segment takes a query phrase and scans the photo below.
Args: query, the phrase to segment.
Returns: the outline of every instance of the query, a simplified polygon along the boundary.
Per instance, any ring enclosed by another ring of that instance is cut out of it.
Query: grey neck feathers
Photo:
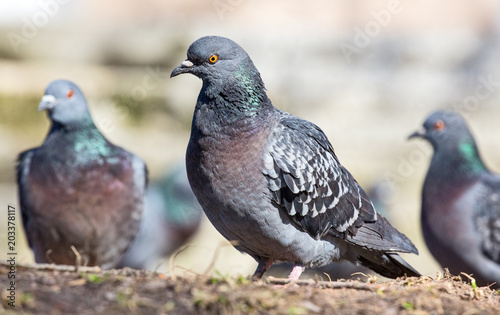
[[[94,123],[90,115],[89,115],[85,117],[77,120],[73,120],[62,122],[60,122],[54,119],[51,119],[52,123],[51,127],[50,132],[55,131],[59,131],[72,132],[82,130],[94,129],[98,130]]]
[[[246,67],[241,63],[237,72],[224,78],[213,77],[208,80],[203,80],[203,86],[200,92],[197,109],[199,110],[203,106],[207,106],[207,110],[213,113],[207,113],[207,119],[214,123],[219,127],[230,126],[234,127],[241,126],[250,126],[263,118],[263,114],[268,110],[273,108],[271,102],[267,96],[263,82],[257,70],[252,66]]]

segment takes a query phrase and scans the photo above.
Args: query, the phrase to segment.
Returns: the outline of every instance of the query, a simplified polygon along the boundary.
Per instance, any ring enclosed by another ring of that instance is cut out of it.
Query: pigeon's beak
[[[57,104],[56,99],[53,95],[44,95],[42,98],[41,102],[40,102],[38,107],[38,111],[49,110],[51,109]]]
[[[409,135],[408,139],[417,138],[425,138],[426,136],[426,129],[423,127],[422,127],[416,131],[410,135]]]
[[[188,59],[187,59],[183,61],[180,66],[179,66],[173,70],[170,76],[171,78],[178,75],[183,73],[187,73],[191,72],[191,70],[194,64]]]

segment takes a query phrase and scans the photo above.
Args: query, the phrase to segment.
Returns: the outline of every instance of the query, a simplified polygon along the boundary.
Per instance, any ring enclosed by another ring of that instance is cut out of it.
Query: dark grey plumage
[[[36,262],[74,265],[77,261],[77,257],[71,247],[73,246],[81,256],[83,264],[101,266],[106,269],[115,266],[137,232],[143,208],[143,201],[147,178],[146,166],[138,157],[106,140],[93,123],[83,94],[74,83],[64,80],[58,80],[49,84],[38,110],[46,110],[52,124],[49,132],[42,146],[20,153],[17,174],[20,204],[24,226],[30,246],[34,252]]]
[[[454,112],[441,110],[433,113],[426,119],[421,129],[409,137],[420,137],[429,141],[435,149],[422,190],[422,208],[421,217],[423,234],[428,248],[439,263],[455,275],[464,272],[472,275],[480,285],[496,283],[497,288],[500,283],[500,177],[487,169],[480,156],[474,139],[462,117]]]
[[[189,47],[186,60],[172,72],[172,77],[182,73],[191,73],[202,79],[203,85],[198,98],[193,118],[190,142],[187,149],[186,160],[189,181],[193,190],[209,219],[224,237],[237,243],[236,248],[250,255],[260,263],[253,277],[260,278],[274,261],[287,261],[303,267],[317,267],[342,259],[365,265],[387,277],[419,274],[395,253],[397,252],[418,252],[410,240],[390,225],[385,218],[377,213],[363,190],[346,169],[341,166],[330,143],[320,128],[309,122],[275,108],[267,96],[259,73],[247,53],[233,41],[222,37],[208,36],[197,40]],[[294,276],[300,275],[300,268]]]

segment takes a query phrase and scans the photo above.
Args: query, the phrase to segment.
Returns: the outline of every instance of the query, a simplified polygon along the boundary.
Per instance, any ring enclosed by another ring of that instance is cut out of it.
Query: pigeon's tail
[[[419,277],[422,275],[417,271],[404,260],[396,253],[387,253],[373,252],[367,251],[359,256],[358,260],[360,264],[373,270],[381,275],[385,277],[392,278],[407,276],[412,276]]]

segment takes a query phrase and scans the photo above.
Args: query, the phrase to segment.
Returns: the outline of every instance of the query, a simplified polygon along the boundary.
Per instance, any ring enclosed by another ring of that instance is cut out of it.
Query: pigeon
[[[500,177],[488,170],[481,158],[473,136],[463,118],[456,112],[440,110],[431,114],[425,121],[422,128],[411,135],[410,138],[422,138],[430,142],[434,151],[422,190],[421,220],[423,236],[430,251],[443,268],[448,268],[451,274],[470,273],[480,285],[500,284]]]
[[[122,258],[119,266],[125,266],[137,269],[155,270],[164,258],[169,256],[198,231],[201,223],[203,211],[192,191],[187,178],[185,163],[177,165],[158,180],[150,183],[147,188],[144,211],[140,229],[134,241]]]
[[[46,110],[51,121],[49,133],[41,146],[23,152],[19,155],[17,169],[17,179],[21,214],[29,245],[33,251],[36,263],[53,263],[57,264],[99,266],[103,268],[111,268],[116,265],[138,231],[143,210],[144,196],[147,183],[147,170],[143,161],[135,155],[111,143],[102,135],[93,122],[84,96],[78,86],[68,80],[56,80],[49,84],[37,110]]]
[[[247,53],[231,39],[215,36],[205,36],[192,43],[187,52],[187,59],[171,72],[171,78],[185,72],[199,77],[203,83],[196,104],[186,156],[186,165],[190,184],[207,217],[219,232],[239,250],[248,254],[259,263],[252,279],[259,280],[274,262],[289,262],[295,265],[288,279],[297,280],[305,268],[321,267],[335,261],[345,260],[364,265],[386,277],[415,276],[421,275],[396,253],[419,253],[412,242],[376,211],[366,194],[350,173],[340,164],[329,141],[321,129],[312,123],[275,108],[268,97],[261,76]]]

